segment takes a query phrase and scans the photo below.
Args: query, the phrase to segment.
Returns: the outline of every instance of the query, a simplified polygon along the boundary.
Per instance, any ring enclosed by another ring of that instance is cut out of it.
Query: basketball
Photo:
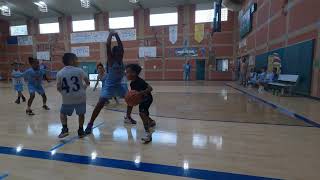
[[[130,91],[129,91],[125,98],[126,103],[130,106],[135,106],[139,104],[142,100],[142,96],[138,94],[140,93],[139,92],[132,90]]]

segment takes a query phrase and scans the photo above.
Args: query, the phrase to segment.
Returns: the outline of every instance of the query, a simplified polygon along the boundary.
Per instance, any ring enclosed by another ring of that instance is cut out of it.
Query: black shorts
[[[139,105],[139,112],[141,113],[145,113],[148,117],[149,115],[149,109],[153,101],[153,99],[152,95],[148,95],[144,97],[143,96],[143,100]]]

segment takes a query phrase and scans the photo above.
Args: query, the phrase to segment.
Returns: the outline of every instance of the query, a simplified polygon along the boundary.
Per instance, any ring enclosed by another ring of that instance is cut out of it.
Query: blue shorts
[[[124,85],[118,84],[120,85],[114,86],[103,87],[101,90],[100,99],[104,99],[108,100],[113,98],[114,97],[119,97],[123,98],[127,94],[128,90]]]
[[[23,90],[23,84],[17,84],[14,86],[16,91],[18,92],[22,92]]]
[[[60,113],[64,114],[68,116],[71,116],[73,113],[75,109],[77,115],[84,115],[86,112],[86,103],[81,103],[83,104],[62,104],[60,111]]]
[[[38,86],[28,85],[28,89],[30,94],[32,94],[36,92],[41,95],[45,94],[44,88],[42,86]]]

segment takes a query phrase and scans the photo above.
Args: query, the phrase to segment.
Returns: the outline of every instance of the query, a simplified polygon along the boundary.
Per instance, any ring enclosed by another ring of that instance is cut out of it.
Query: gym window
[[[72,21],[72,24],[73,32],[84,31],[91,31],[95,30],[95,23],[94,19],[89,19],[91,20],[82,20]]]
[[[10,35],[12,36],[27,35],[28,35],[27,25],[18,25],[16,26],[10,26]]]
[[[39,24],[40,32],[40,34],[58,33],[60,32],[59,27],[59,23],[57,22],[53,23],[47,23]]]
[[[109,28],[112,29],[132,28],[134,28],[134,20],[133,11],[117,11],[115,12],[110,12],[109,15]]]
[[[228,59],[217,59],[216,62],[216,70],[219,72],[226,72],[228,71],[229,61]]]
[[[178,24],[178,14],[176,8],[153,8],[155,9],[150,9],[150,26],[157,26],[170,25],[174,25]]]
[[[214,14],[214,9],[200,9],[195,11],[195,23],[202,23],[213,22]],[[228,21],[228,9],[226,8],[222,8],[221,13],[221,21]]]

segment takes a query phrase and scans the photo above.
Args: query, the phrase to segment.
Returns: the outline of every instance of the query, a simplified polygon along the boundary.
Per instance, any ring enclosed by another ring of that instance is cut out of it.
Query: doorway
[[[196,79],[199,80],[205,80],[205,60],[203,59],[199,59],[197,60],[196,61]]]

